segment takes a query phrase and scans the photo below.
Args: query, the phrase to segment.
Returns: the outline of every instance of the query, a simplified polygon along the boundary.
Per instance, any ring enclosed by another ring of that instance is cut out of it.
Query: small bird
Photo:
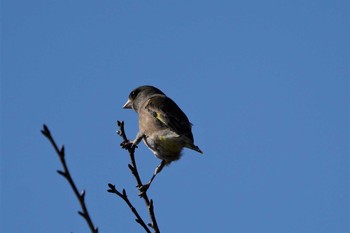
[[[131,143],[132,146],[136,147],[142,139],[146,145],[154,154],[158,158],[162,160],[155,170],[154,174],[148,183],[139,188],[141,196],[145,191],[146,192],[156,175],[162,170],[165,165],[168,165],[172,162],[181,158],[181,152],[184,147],[194,150],[202,154],[204,153],[194,143],[194,139],[191,130],[192,126],[184,112],[180,109],[176,103],[157,88],[152,86],[141,86],[130,92],[127,102],[123,106],[124,109],[133,109],[138,113],[139,131],[135,139]]]

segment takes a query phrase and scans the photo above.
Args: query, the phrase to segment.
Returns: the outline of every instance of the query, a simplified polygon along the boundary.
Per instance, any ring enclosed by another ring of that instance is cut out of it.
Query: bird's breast
[[[177,160],[180,158],[181,152],[184,146],[182,140],[179,140],[179,136],[162,134],[162,132],[161,132],[150,135],[144,137],[144,142],[155,155],[160,159],[168,161],[172,161]]]

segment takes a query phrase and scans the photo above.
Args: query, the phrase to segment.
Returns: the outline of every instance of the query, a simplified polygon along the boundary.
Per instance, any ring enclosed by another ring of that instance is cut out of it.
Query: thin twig
[[[71,175],[70,174],[65,158],[65,153],[64,146],[63,146],[59,149],[50,132],[47,126],[44,123],[43,127],[43,131],[42,129],[41,132],[50,142],[54,148],[57,154],[58,155],[63,168],[63,171],[59,170],[57,172],[61,175],[67,180],[70,185],[80,204],[82,210],[77,212],[86,220],[86,221],[92,233],[98,233],[98,228],[94,226],[87,209],[85,202],[85,195],[86,193],[84,189],[83,191],[79,193],[78,189],[75,184]]]
[[[108,184],[109,188],[108,192],[113,193],[117,195],[123,199],[127,204],[136,217],[135,221],[141,225],[145,230],[147,233],[151,233],[151,232],[139,214],[136,209],[132,204],[128,198],[126,192],[124,188],[121,194],[115,187],[116,186],[112,184]]]
[[[137,183],[137,187],[142,187],[142,182],[140,176],[138,172],[137,166],[134,153],[135,151],[135,147],[131,146],[130,146],[130,142],[127,137],[125,131],[124,126],[124,122],[122,121],[118,121],[117,123],[120,129],[117,133],[123,138],[123,142],[121,144],[122,147],[128,150],[131,162],[128,166],[135,178]],[[160,232],[155,215],[154,210],[153,200],[148,198],[148,196],[146,192],[145,192],[140,196],[144,199],[146,206],[147,206],[150,217],[152,223],[148,224],[148,226],[152,227],[155,233],[160,233]]]

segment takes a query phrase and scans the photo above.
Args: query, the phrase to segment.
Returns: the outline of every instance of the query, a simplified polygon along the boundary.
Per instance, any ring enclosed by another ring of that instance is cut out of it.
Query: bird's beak
[[[132,103],[128,98],[128,101],[123,105],[123,109],[132,109]]]

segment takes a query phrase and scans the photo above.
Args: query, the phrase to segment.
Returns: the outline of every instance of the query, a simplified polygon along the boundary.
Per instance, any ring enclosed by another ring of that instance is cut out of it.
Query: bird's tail
[[[182,141],[184,142],[185,146],[186,147],[193,150],[198,152],[202,154],[203,154],[203,153],[199,147],[193,144],[193,137],[192,135],[191,139],[186,136],[183,135],[181,138]]]
[[[185,147],[189,147],[188,148],[198,152],[202,154],[203,154],[203,153],[199,147],[193,144],[188,145]]]

